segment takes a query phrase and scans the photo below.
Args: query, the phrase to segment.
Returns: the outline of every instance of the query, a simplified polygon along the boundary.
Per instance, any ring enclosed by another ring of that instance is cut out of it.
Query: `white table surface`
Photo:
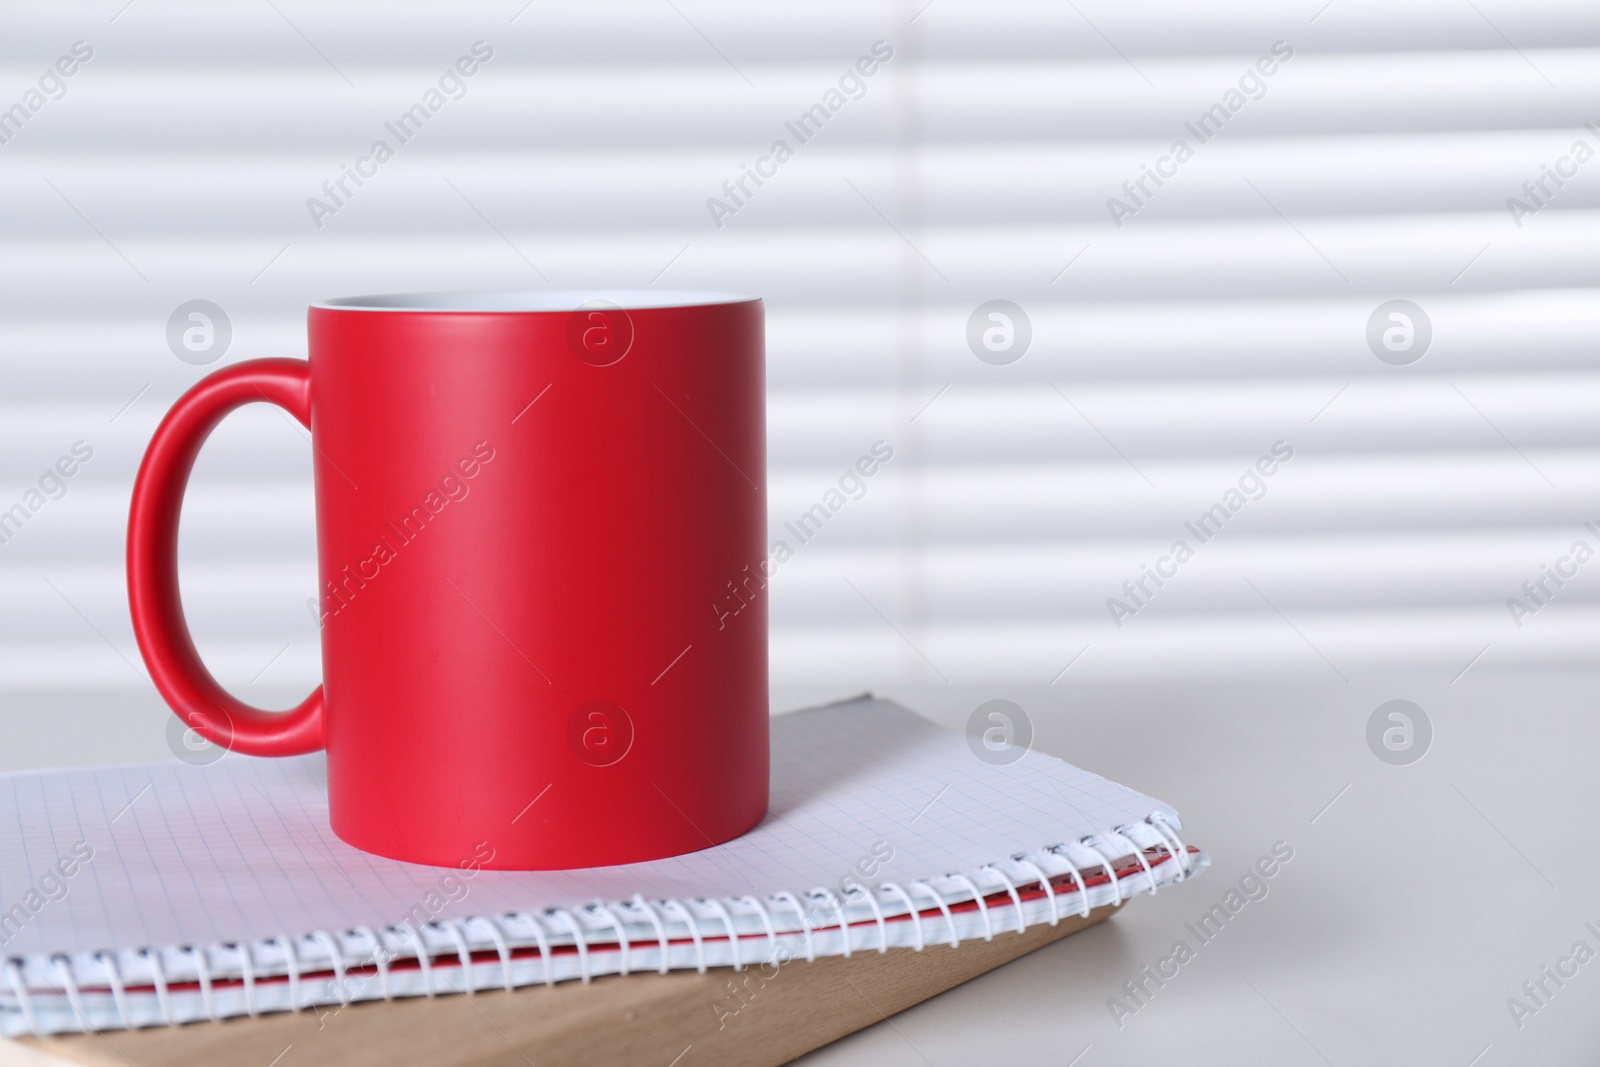
[[[806,1066],[1011,1064],[1098,1067],[1114,1065],[1474,1065],[1600,1063],[1600,955],[1588,963],[1518,1029],[1506,1002],[1582,939],[1599,954],[1600,942],[1583,924],[1600,925],[1600,715],[1596,674],[1461,679],[1400,678],[1372,683],[1103,685],[985,691],[950,689],[886,692],[947,725],[959,726],[982,699],[1005,696],[1027,709],[1037,728],[1036,747],[1160,797],[1180,810],[1189,840],[1208,849],[1214,865],[1201,879],[1132,903],[1112,921],[1065,940],[806,1057]],[[1271,881],[1267,898],[1248,905],[1119,1028],[1106,1001],[1181,938],[1197,945],[1184,926],[1217,904],[1252,863],[1282,839],[1296,855]],[[1368,750],[1365,724],[1376,706],[1395,697],[1412,700],[1426,711],[1436,731],[1429,752],[1412,766],[1388,766]]]
[[[1509,675],[1472,672],[1454,685],[1434,677],[1260,683],[1217,681],[1116,685],[1065,681],[1054,687],[908,687],[877,690],[948,726],[962,728],[978,703],[999,696],[1020,704],[1034,723],[1035,747],[1160,797],[1182,812],[1188,839],[1211,852],[1212,870],[1190,883],[1137,899],[1111,922],[1074,936],[810,1055],[807,1066],[1016,1064],[1085,1067],[1158,1064],[1409,1065],[1600,1064],[1600,940],[1584,924],[1600,925],[1600,715],[1600,673]],[[0,694],[4,731],[0,770],[166,758],[166,712],[152,693]],[[1376,706],[1395,697],[1413,700],[1429,714],[1435,733],[1426,757],[1409,766],[1388,766],[1368,749],[1365,724]],[[1210,909],[1279,840],[1295,849],[1262,899],[1248,904],[1202,947],[1184,925]],[[1195,956],[1118,1027],[1107,1001],[1183,939]],[[1518,1026],[1506,1003],[1581,940],[1597,953]],[[847,695],[833,688],[775,693],[780,709]]]

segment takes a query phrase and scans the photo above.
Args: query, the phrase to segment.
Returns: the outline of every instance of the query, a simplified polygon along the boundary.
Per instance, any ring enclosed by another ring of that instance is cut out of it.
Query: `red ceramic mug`
[[[128,529],[128,579],[133,628],[156,687],[201,736],[239,753],[281,757],[326,748],[332,829],[350,844],[389,857],[450,867],[470,859],[501,870],[570,868],[647,860],[698,850],[742,834],[764,816],[768,790],[763,303],[737,294],[617,291],[398,295],[328,300],[309,309],[309,362],[262,358],[215,371],[182,395],[155,431],[135,481]],[[181,613],[176,539],[185,484],[204,439],[229,411],[257,400],[279,404],[312,432],[322,616],[323,685],[287,714],[259,710],[228,695],[202,665]]]

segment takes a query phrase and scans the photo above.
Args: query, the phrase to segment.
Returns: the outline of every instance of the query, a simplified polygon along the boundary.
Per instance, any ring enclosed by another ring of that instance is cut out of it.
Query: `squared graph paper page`
[[[463,872],[382,859],[344,844],[329,830],[323,757],[260,759],[229,755],[207,767],[162,763],[0,775],[0,955],[11,957],[237,942],[394,923],[431,895],[436,902]],[[891,702],[864,698],[772,719],[772,804],[762,824],[737,840],[693,854],[653,862],[558,872],[479,872],[436,913],[440,920],[633,898],[727,898],[835,886],[862,860],[893,851],[871,880],[907,882],[967,870],[1161,812],[1178,824],[1171,807],[1037,751],[1003,767],[978,759],[965,735],[938,728]],[[62,858],[75,873],[61,876]]]

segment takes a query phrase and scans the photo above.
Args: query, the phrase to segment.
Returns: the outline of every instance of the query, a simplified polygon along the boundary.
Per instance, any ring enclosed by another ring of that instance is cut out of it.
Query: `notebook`
[[[206,767],[164,763],[0,775],[0,1030],[7,1036],[140,1027],[290,1010],[322,1010],[359,1000],[437,995],[674,968],[780,966],[792,960],[948,944],[1050,922],[1187,879],[1209,864],[1204,852],[1184,844],[1177,812],[1157,800],[1036,751],[1015,750],[980,760],[963,734],[938,728],[890,701],[865,697],[772,719],[772,799],[766,820],[742,838],[699,852],[654,862],[556,872],[511,872],[413,865],[369,855],[340,842],[328,827],[324,761],[320,755],[274,760],[229,755]]]

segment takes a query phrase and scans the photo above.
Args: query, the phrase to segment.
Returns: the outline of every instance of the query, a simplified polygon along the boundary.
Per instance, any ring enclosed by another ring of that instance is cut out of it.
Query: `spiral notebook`
[[[354,1001],[506,988],[634,971],[784,964],[792,960],[948,944],[1050,922],[1183,880],[1207,866],[1206,854],[1183,843],[1178,814],[1159,801],[1036,751],[975,751],[966,735],[941,729],[888,701],[863,698],[774,718],[771,804],[767,819],[742,838],[700,852],[650,863],[558,872],[511,872],[419,866],[375,857],[343,844],[328,830],[324,763],[320,755],[270,761],[229,755],[205,768],[169,763],[0,775],[0,1029],[7,1036],[140,1027],[290,1010],[324,1010]]]

